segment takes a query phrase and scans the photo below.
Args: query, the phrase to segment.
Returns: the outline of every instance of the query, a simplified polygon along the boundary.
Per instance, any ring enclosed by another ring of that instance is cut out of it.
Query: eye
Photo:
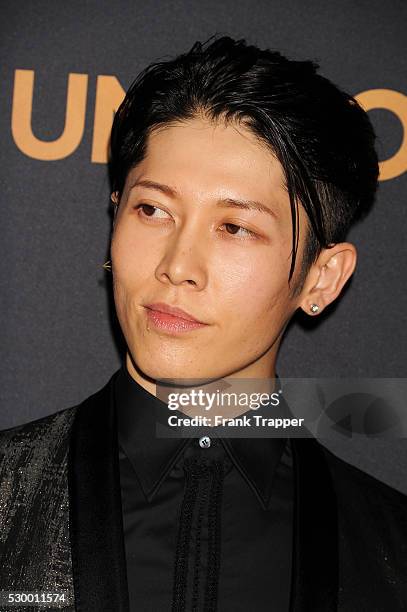
[[[133,207],[137,211],[137,215],[145,219],[151,218],[152,219],[156,218],[163,219],[167,213],[163,210],[151,204],[141,203]],[[236,231],[221,231],[221,234],[233,236],[238,236],[239,230],[241,233],[240,235],[241,239],[254,239],[258,238],[257,233],[241,226],[231,223],[226,223],[222,225],[227,228],[234,228]],[[160,216],[154,214],[157,210],[164,214]]]
[[[137,212],[138,215],[145,218],[157,218],[157,217],[157,215],[153,215],[155,211],[159,211],[165,215],[167,214],[166,212],[161,209],[153,205],[145,203],[140,203],[134,207]],[[147,208],[147,214],[145,211]],[[162,217],[158,217],[159,218],[164,218]]]
[[[240,230],[245,233],[242,236],[243,239],[252,238],[257,238],[257,234],[254,232],[236,224],[230,223],[225,223],[224,226],[230,228],[235,228],[239,231]],[[239,233],[236,231],[228,232],[228,231],[225,233],[232,235],[236,235]]]

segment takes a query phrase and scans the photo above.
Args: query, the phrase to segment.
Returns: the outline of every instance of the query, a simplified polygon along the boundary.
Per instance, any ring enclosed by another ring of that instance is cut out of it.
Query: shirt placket
[[[210,451],[189,448],[184,459],[185,486],[181,508],[174,567],[172,612],[216,612],[221,553],[221,514],[224,468],[221,451],[219,447]]]

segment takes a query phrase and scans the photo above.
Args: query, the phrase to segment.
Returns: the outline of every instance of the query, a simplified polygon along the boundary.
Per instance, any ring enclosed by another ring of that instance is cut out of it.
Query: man
[[[274,52],[222,37],[172,60],[153,64],[135,79],[115,117],[111,139],[112,201],[115,209],[111,247],[111,264],[116,311],[127,345],[125,362],[104,387],[79,405],[1,433],[1,588],[5,591],[67,592],[66,599],[53,606],[86,611],[152,610],[259,611],[407,610],[407,497],[335,456],[313,438],[227,438],[206,431],[204,436],[180,439],[157,435],[156,425],[166,418],[167,404],[158,398],[157,387],[161,379],[217,381],[224,378],[280,382],[274,366],[285,328],[298,308],[315,317],[337,298],[356,267],[356,248],[344,239],[350,227],[370,209],[377,186],[378,168],[372,125],[355,100],[318,74],[315,63],[292,61]]]

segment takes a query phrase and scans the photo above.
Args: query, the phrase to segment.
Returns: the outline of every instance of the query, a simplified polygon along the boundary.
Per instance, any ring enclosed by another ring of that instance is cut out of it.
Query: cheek
[[[286,303],[288,270],[284,263],[283,256],[279,251],[274,253],[269,249],[263,253],[249,253],[244,257],[240,256],[235,262],[221,263],[217,266],[217,281],[218,285],[216,293],[222,299],[222,309],[227,313],[231,313],[231,323],[241,328],[249,327],[256,325],[260,328],[270,325],[270,321],[276,320],[276,315],[283,310]]]
[[[138,309],[140,304],[145,298],[145,292],[154,273],[153,266],[154,258],[151,252],[152,244],[142,239],[135,239],[133,232],[131,234],[125,226],[116,228],[115,233],[112,239],[110,252],[113,266],[113,292],[116,312],[122,328],[125,334],[129,334],[138,320]]]
[[[150,278],[153,272],[156,259],[159,255],[155,251],[153,242],[146,239],[143,233],[138,233],[136,237],[133,230],[131,232],[129,227],[119,225],[116,230],[111,243],[111,255],[113,263],[115,283],[125,290],[134,291],[140,285],[144,283],[146,279]]]

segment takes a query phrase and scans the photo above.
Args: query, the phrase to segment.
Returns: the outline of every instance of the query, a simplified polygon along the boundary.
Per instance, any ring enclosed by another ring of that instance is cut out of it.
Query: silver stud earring
[[[313,313],[317,312],[319,310],[319,306],[316,304],[311,304],[310,309]]]

